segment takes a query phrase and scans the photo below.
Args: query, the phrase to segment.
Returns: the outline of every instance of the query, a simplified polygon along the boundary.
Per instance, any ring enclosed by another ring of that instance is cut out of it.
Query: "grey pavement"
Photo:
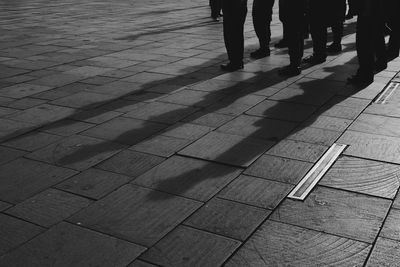
[[[400,90],[391,91],[386,101],[374,101],[390,82],[400,82],[400,58],[391,61],[387,69],[377,74],[374,83],[363,89],[346,85],[346,78],[357,70],[355,47],[355,20],[346,21],[342,53],[329,56],[325,63],[310,67],[304,66],[301,76],[281,78],[276,72],[288,62],[287,49],[273,49],[270,57],[258,60],[249,59],[248,53],[258,47],[251,20],[251,0],[245,28],[246,48],[244,70],[224,74],[218,67],[227,60],[222,34],[222,23],[211,21],[208,1],[116,0],[0,1],[0,266],[282,266],[400,266],[400,101]],[[349,145],[304,201],[289,199],[288,194],[334,143]],[[276,6],[272,24],[272,44],[280,39],[282,30]],[[312,52],[312,40],[306,40],[306,55]]]

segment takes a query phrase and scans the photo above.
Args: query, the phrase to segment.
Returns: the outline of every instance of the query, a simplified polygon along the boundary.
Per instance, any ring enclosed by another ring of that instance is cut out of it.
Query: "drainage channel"
[[[396,82],[390,82],[382,92],[376,99],[374,102],[374,103],[379,104],[385,104],[386,102],[393,94],[398,88],[400,84],[400,83]]]
[[[348,146],[343,144],[338,144],[334,143],[328,150],[313,167],[304,177],[300,182],[291,192],[288,196],[288,198],[299,200],[303,201],[327,171],[333,164],[339,156],[344,150]]]

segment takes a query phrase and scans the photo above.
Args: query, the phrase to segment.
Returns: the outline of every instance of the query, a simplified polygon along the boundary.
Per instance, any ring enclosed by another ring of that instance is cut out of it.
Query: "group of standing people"
[[[283,39],[274,46],[283,47],[287,46],[290,60],[290,64],[279,71],[280,75],[291,76],[301,74],[301,63],[316,65],[325,62],[329,52],[339,53],[342,49],[341,41],[343,34],[343,24],[346,18],[357,16],[356,46],[359,65],[358,72],[347,80],[351,83],[366,84],[373,82],[374,72],[387,68],[387,61],[399,56],[400,34],[400,0],[348,0],[349,9],[346,16],[347,5],[346,0],[279,0],[279,17],[283,26]],[[221,10],[215,11],[215,7],[222,9],[224,38],[229,60],[228,64],[220,65],[224,71],[233,71],[243,68],[244,40],[244,25],[247,13],[247,0],[209,0],[212,8],[212,17],[218,20]],[[270,24],[272,20],[273,7],[275,0],[253,0],[252,16],[254,28],[259,41],[259,48],[249,54],[253,58],[262,58],[270,55],[270,43],[271,37]],[[308,30],[311,34],[313,45],[313,54],[303,59],[304,38],[308,35]],[[386,25],[390,28],[390,40],[387,49],[384,38]],[[327,46],[327,30],[330,26],[334,39],[331,45]]]

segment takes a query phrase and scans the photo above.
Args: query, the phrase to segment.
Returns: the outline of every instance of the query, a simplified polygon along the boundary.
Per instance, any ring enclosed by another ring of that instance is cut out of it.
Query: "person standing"
[[[270,50],[269,45],[271,38],[270,24],[272,20],[273,7],[275,0],[254,0],[252,10],[252,16],[254,28],[259,41],[259,49],[250,53],[250,57],[257,59],[265,57],[270,55]]]
[[[363,85],[367,85],[373,82],[374,78],[374,71],[383,69],[387,67],[384,33],[384,26],[385,28],[383,2],[380,0],[366,0],[360,1],[360,5],[357,11],[356,47],[359,66],[357,73],[353,76],[348,78],[348,82],[352,84]]]
[[[330,48],[331,51],[337,51],[341,50],[341,42],[343,31],[343,23],[346,11],[346,0],[309,0],[309,9],[310,23],[311,35],[313,43],[313,54],[303,60],[305,63],[314,64],[319,64],[326,61],[327,53],[327,28],[332,25],[335,29],[336,35],[334,39],[334,47]]]
[[[400,44],[400,15],[399,17],[400,11],[400,0],[386,0],[387,4],[385,8],[386,10],[386,22],[388,26],[391,30],[388,46],[387,51],[387,57],[390,61],[391,60],[399,56]]]
[[[225,71],[234,71],[243,68],[244,39],[244,24],[246,19],[247,11],[247,0],[222,0],[223,24],[223,32],[225,45],[229,59],[229,63],[221,65],[221,69]]]
[[[211,8],[211,16],[214,21],[219,21],[221,11],[222,7],[221,4],[221,0],[209,0],[209,4]]]
[[[279,70],[279,74],[285,76],[292,76],[299,75],[301,72],[300,65],[303,54],[304,44],[304,28],[305,18],[306,4],[306,0],[280,0],[280,5],[279,15],[283,24],[283,26],[286,31],[286,38],[288,46],[288,50],[290,59],[290,64]]]

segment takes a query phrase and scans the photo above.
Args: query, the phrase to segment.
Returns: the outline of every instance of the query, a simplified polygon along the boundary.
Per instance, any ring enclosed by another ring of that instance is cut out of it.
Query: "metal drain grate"
[[[394,82],[390,82],[386,87],[384,90],[378,97],[374,102],[374,103],[381,104],[385,104],[386,102],[390,97],[396,90],[399,87],[400,83]]]
[[[323,156],[313,167],[300,182],[292,191],[288,196],[289,198],[299,200],[304,200],[311,191],[323,176],[326,172],[332,165],[347,146],[342,144],[333,144],[329,149]]]

